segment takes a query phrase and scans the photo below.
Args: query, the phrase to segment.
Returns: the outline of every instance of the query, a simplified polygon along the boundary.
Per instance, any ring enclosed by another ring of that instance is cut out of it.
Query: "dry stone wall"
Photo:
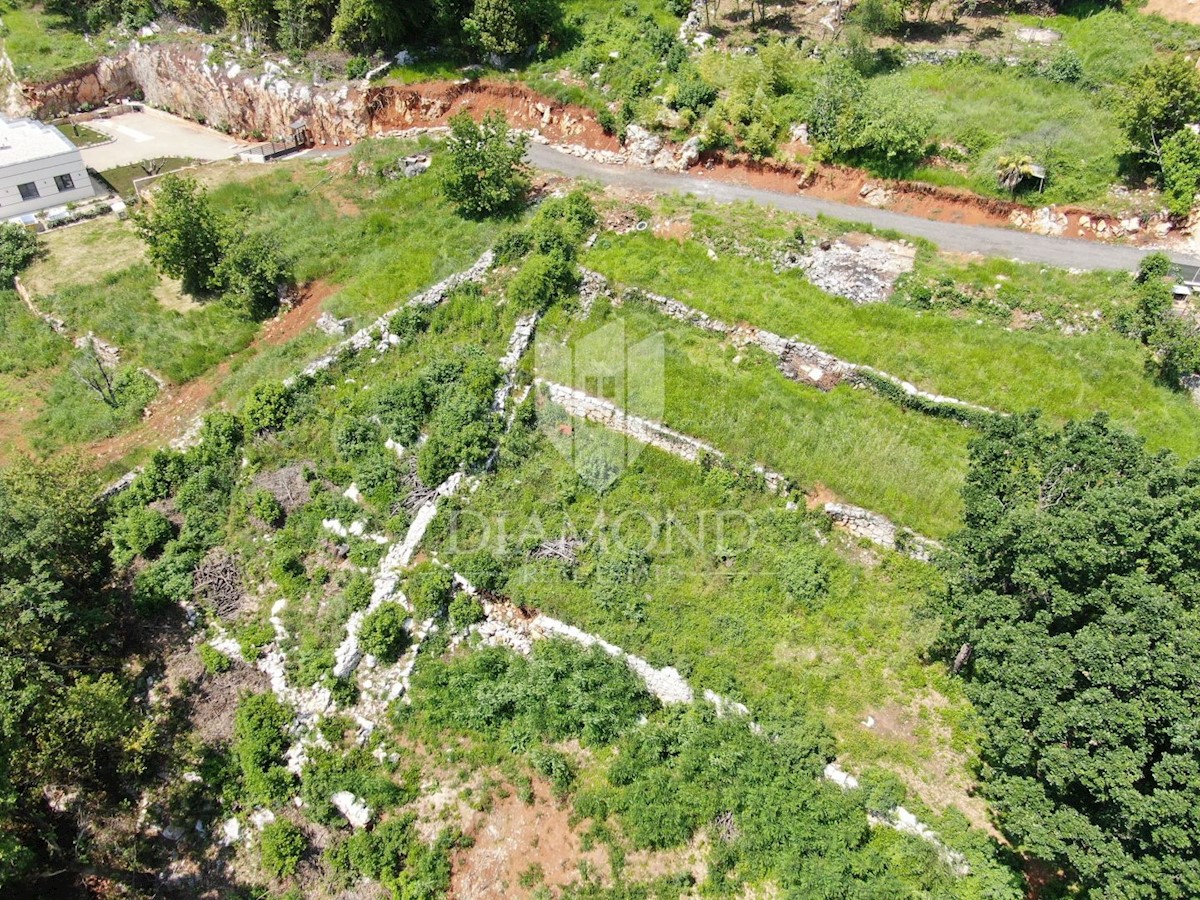
[[[888,383],[904,395],[931,406],[984,414],[1000,414],[990,408],[951,397],[927,392],[896,376],[870,366],[843,360],[812,345],[746,324],[731,325],[670,297],[639,289],[623,296],[644,299],[670,318],[729,338],[737,344],[756,346],[779,360],[779,370],[790,379],[829,391],[843,380],[856,386],[879,390],[876,379]],[[590,280],[591,291],[600,291],[607,282],[602,274],[584,269],[585,278]]]

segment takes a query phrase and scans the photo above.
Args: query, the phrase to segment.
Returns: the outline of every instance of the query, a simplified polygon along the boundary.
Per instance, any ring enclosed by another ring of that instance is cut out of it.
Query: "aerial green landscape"
[[[0,897],[79,898],[739,900],[1183,900],[1200,896],[1200,8],[1182,0],[777,0],[6,0],[0,7]]]

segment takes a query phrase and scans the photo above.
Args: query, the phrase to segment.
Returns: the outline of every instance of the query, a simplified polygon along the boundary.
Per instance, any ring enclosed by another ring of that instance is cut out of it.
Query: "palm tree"
[[[1005,156],[998,159],[997,176],[1000,186],[1008,190],[1013,195],[1017,187],[1025,178],[1033,175],[1035,166],[1030,156]]]

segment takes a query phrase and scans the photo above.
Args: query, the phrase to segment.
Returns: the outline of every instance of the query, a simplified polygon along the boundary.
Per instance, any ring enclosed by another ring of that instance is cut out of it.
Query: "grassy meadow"
[[[700,244],[665,241],[646,235],[604,236],[586,256],[586,263],[623,285],[641,287],[673,296],[712,315],[731,322],[744,321],[815,344],[848,360],[873,365],[930,390],[1012,413],[1037,408],[1056,422],[1103,412],[1142,435],[1151,446],[1173,450],[1185,459],[1200,454],[1200,414],[1185,393],[1161,386],[1146,374],[1146,350],[1136,343],[1106,330],[1070,336],[1050,331],[1016,331],[993,321],[912,310],[889,304],[858,306],[818,290],[797,273],[775,274],[769,265],[727,256],[712,262]]]

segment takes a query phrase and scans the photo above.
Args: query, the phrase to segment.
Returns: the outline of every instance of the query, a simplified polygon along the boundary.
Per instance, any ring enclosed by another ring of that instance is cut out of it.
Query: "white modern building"
[[[32,119],[10,119],[0,116],[0,221],[91,198],[96,192],[78,148],[55,127]]]

